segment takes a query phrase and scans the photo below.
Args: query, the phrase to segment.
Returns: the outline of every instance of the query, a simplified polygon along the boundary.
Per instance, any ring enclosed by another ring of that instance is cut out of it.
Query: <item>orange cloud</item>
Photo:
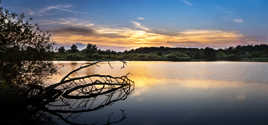
[[[53,40],[57,43],[68,44],[72,44],[78,42],[86,44],[91,43],[99,45],[111,46],[128,47],[128,48],[156,46],[174,46],[174,44],[180,43],[184,44],[191,43],[209,44],[226,43],[237,41],[243,37],[243,35],[237,32],[230,31],[216,30],[188,30],[175,33],[171,35],[167,33],[159,33],[154,31],[138,22],[132,22],[135,28],[123,27],[116,28],[95,26],[94,24],[84,24],[85,27],[78,25],[74,25],[70,23],[65,23],[65,27],[52,31],[53,35]]]

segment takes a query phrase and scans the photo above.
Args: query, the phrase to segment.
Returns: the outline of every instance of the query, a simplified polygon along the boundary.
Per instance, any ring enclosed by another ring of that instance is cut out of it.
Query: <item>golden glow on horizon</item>
[[[112,46],[132,48],[140,47],[161,46],[165,46],[172,47],[178,44],[187,45],[187,43],[207,44],[228,43],[235,42],[244,36],[237,32],[231,32],[219,30],[188,30],[176,33],[171,35],[162,33],[158,33],[153,31],[149,29],[145,29],[141,24],[139,25],[135,24],[138,26],[137,29],[133,29],[124,27],[120,28],[95,27],[92,27],[96,33],[95,35],[81,34],[74,34],[67,31],[65,32],[55,33],[53,36],[53,40],[60,44],[73,44],[78,42],[85,44],[89,43],[94,44],[106,46]]]
[[[174,67],[174,70],[168,70],[166,66],[176,66],[172,63],[170,64],[167,62],[154,62],[153,65],[147,62],[129,62],[128,66],[124,69],[121,69],[122,63],[114,62],[112,64],[113,69],[106,63],[102,63],[97,67],[92,67],[86,70],[83,70],[75,75],[81,76],[98,73],[103,74],[107,74],[115,76],[119,76],[127,73],[131,73],[130,78],[132,80],[135,82],[135,87],[134,96],[138,96],[142,94],[151,90],[151,88],[162,86],[159,88],[163,88],[166,86],[171,86],[178,87],[184,89],[200,89],[204,90],[213,89],[236,89],[248,87],[253,87],[257,86],[263,88],[268,88],[267,84],[260,84],[252,82],[248,83],[245,81],[241,81],[241,79],[234,77],[228,80],[220,79],[216,79],[218,78],[212,76],[208,77],[210,73],[205,69],[196,73],[197,68],[194,67],[194,63],[191,64],[187,63],[188,66],[193,65],[191,69],[175,72],[184,66]],[[84,64],[84,63],[75,63],[68,62],[70,63],[60,64],[55,63],[59,68],[59,73],[52,76],[50,80],[44,81],[49,84],[58,82],[65,74]],[[204,65],[206,63],[197,63],[200,65]],[[221,63],[227,63],[225,62],[218,62]],[[185,65],[184,63],[180,65]]]

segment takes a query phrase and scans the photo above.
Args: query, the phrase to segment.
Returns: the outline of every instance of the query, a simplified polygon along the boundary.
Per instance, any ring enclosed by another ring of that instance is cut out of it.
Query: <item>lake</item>
[[[124,69],[121,62],[102,63],[74,74],[74,76],[82,76],[92,74],[106,74],[118,76],[130,73],[129,78],[135,82],[134,89],[126,98],[112,103],[96,110],[77,114],[68,117],[69,120],[81,123],[88,123],[105,124],[107,120],[113,121],[120,118],[123,111],[125,116],[124,120],[115,123],[119,125],[176,125],[180,124],[185,125],[237,125],[241,124],[246,125],[268,124],[268,63],[248,62],[154,62],[132,61],[127,63],[127,65]],[[53,62],[58,68],[58,73],[49,77],[51,79],[45,80],[47,84],[58,82],[65,74],[89,62]],[[61,125],[68,124],[56,118],[56,122]],[[99,98],[95,98],[95,102]]]

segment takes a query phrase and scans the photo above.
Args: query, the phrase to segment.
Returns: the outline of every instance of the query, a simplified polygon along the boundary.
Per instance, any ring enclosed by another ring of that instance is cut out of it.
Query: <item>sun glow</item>
[[[160,46],[164,46],[175,47],[177,44],[186,45],[189,43],[202,44],[207,44],[230,43],[235,42],[243,37],[242,33],[232,31],[214,30],[208,30],[204,29],[196,30],[187,30],[178,32],[170,33],[160,33],[149,28],[137,22],[134,24],[136,28],[122,27],[109,27],[92,25],[85,27],[80,26],[74,27],[77,25],[70,24],[71,28],[67,30],[63,30],[53,33],[53,40],[60,44],[72,44],[77,42],[86,44],[88,43],[106,46],[114,46],[132,48],[141,47]],[[70,25],[64,24],[64,25],[68,27]],[[69,30],[74,29],[76,30]]]

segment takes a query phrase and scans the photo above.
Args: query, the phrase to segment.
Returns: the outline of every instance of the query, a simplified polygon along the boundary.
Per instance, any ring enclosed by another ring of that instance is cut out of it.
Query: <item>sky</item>
[[[49,31],[52,35],[52,40],[58,45],[67,47],[73,44],[77,44],[80,48],[89,43],[94,44],[103,49],[110,49],[118,51],[131,49],[141,47],[156,47],[160,46],[175,47],[206,47],[223,48],[231,46],[255,44],[268,44],[268,0],[2,0],[3,6],[14,12],[21,13],[25,13],[26,16],[34,18],[33,22],[39,24],[42,30]]]

